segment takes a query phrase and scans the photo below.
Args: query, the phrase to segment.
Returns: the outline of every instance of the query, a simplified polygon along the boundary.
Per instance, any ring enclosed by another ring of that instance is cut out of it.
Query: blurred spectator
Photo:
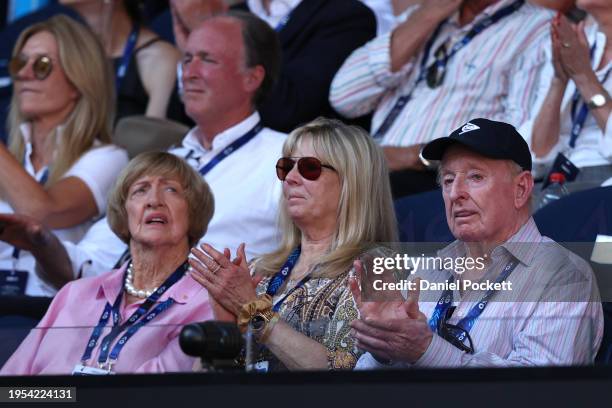
[[[609,120],[612,113],[612,101],[610,96],[612,89],[612,3],[604,1],[581,0],[576,3],[594,17],[595,23],[585,27],[585,23],[573,24],[564,16],[558,16],[552,24],[552,55],[554,68],[543,80],[549,88],[542,107],[529,132],[531,136],[531,148],[535,156],[534,163],[536,176],[544,176],[551,168],[554,162],[569,161],[580,170],[575,181],[579,182],[583,188],[596,187],[612,176],[612,121]],[[560,167],[551,171],[562,171]]]
[[[58,4],[53,3],[48,6],[40,10],[25,16],[13,22],[0,32],[0,141],[5,143],[8,138],[6,123],[12,92],[12,82],[8,70],[8,63],[11,57],[14,45],[22,31],[27,28],[36,23],[44,21],[53,16],[59,14],[65,14],[77,20],[81,20],[80,15],[69,7],[65,7]]]
[[[282,52],[281,74],[276,86],[262,106],[260,110],[264,124],[279,131],[287,132],[321,115],[329,117],[338,116],[330,105],[328,99],[330,85],[334,75],[348,55],[355,49],[376,35],[376,21],[372,11],[357,0],[248,0],[243,7],[248,7],[250,11],[270,24],[278,33],[281,42]]]
[[[407,8],[412,5],[423,2],[421,0],[360,0],[365,4],[373,11],[376,17],[377,25],[377,35],[379,36],[387,33],[393,29],[397,24],[398,20]]]
[[[183,158],[205,178],[215,195],[216,209],[204,239],[213,246],[235,248],[247,238],[250,244],[246,251],[249,258],[271,251],[277,246],[279,237],[276,225],[276,217],[281,187],[272,169],[281,154],[284,135],[261,126],[256,104],[269,90],[279,69],[280,51],[277,38],[268,25],[250,14],[233,13],[208,19],[190,34],[183,63],[184,100],[187,112],[197,125],[185,137],[181,146],[172,148],[169,152]],[[65,240],[61,243],[49,238],[39,248],[38,266],[51,274],[55,269],[70,270],[73,277],[94,276],[111,269],[123,255],[129,255],[127,247],[111,230],[105,217],[93,225],[78,245]],[[15,220],[14,229],[23,230],[41,228],[27,220]],[[63,254],[62,243],[70,258],[64,258],[64,263],[71,263],[72,267],[58,266],[58,260],[52,254]],[[251,33],[252,42],[244,43],[245,32]]]
[[[161,151],[141,154],[133,159],[119,178],[110,196],[108,214],[113,230],[131,249],[132,259],[120,268],[99,276],[70,282],[57,294],[37,328],[33,330],[1,370],[2,375],[89,374],[187,372],[193,366],[195,359],[184,354],[180,348],[178,338],[182,325],[212,318],[212,309],[207,295],[199,284],[187,273],[189,249],[205,232],[214,210],[214,201],[212,192],[196,171],[178,157]]]
[[[531,0],[532,3],[555,10],[563,12],[567,12],[571,7],[575,5],[575,0]]]
[[[172,37],[179,48],[188,34],[203,17],[227,8],[232,2],[232,9],[250,11],[270,24],[279,34],[282,50],[281,72],[275,88],[260,108],[263,124],[279,131],[287,132],[321,115],[328,116],[338,116],[328,103],[329,87],[333,76],[350,52],[375,36],[376,22],[372,12],[356,0],[293,0],[288,2],[279,0],[250,0],[242,3],[225,0],[171,0],[173,32]],[[157,31],[168,37],[169,13],[164,13],[153,23]]]
[[[101,1],[79,0],[60,0],[60,3],[73,8],[85,19],[87,23],[101,38],[108,56],[112,58],[115,69],[115,81],[117,92],[117,120],[125,116],[141,114],[156,117],[166,117],[169,101],[176,84],[176,65],[180,58],[180,53],[170,44],[162,40],[154,33],[143,25],[141,14],[141,0],[117,0]]]
[[[530,198],[533,187],[529,146],[515,128],[505,123],[476,118],[455,130],[450,136],[436,139],[425,146],[422,154],[428,160],[441,160],[440,176],[448,226],[457,240],[437,253],[436,258],[445,260],[444,267],[424,267],[415,272],[416,289],[410,291],[406,301],[396,290],[394,299],[376,302],[363,298],[355,280],[350,282],[360,312],[360,319],[352,322],[358,347],[368,352],[358,361],[357,368],[414,367],[493,367],[575,365],[592,364],[601,342],[603,330],[603,313],[594,274],[587,262],[541,234],[530,214]],[[446,259],[461,259],[466,262],[447,267]],[[474,288],[473,284],[486,285],[486,289]],[[442,287],[429,287],[430,283],[439,283]],[[423,288],[418,278],[428,285]]]
[[[374,111],[371,133],[384,148],[390,169],[395,197],[435,188],[436,180],[434,172],[427,172],[419,157],[419,152],[423,144],[475,116],[503,119],[518,126],[529,118],[538,90],[533,86],[547,60],[545,51],[540,47],[548,38],[547,24],[551,14],[522,0],[489,0],[485,1],[433,0],[408,8],[406,21],[400,24],[390,33],[378,37],[354,52],[346,61],[335,77],[330,92],[330,101],[338,112],[348,117],[355,117]]]
[[[54,230],[63,239],[76,243],[91,224],[92,219],[105,211],[107,194],[118,173],[128,161],[126,153],[110,143],[114,103],[111,72],[103,51],[94,34],[84,26],[65,16],[56,16],[44,22],[36,24],[25,30],[17,40],[9,66],[14,85],[10,116],[10,151],[0,144],[0,195],[4,201],[0,202],[0,213],[14,212],[33,217]],[[15,281],[3,279],[0,295],[52,296],[67,279],[56,276],[41,277],[34,270],[35,261],[31,254],[3,242],[0,246],[0,268],[5,279],[8,273]]]
[[[206,18],[214,14],[224,12],[228,10],[227,2],[223,0],[170,0],[170,8],[168,12],[158,18],[154,24],[159,30],[163,27],[170,32],[172,41],[181,51],[185,50],[187,39],[191,31],[197,27]]]

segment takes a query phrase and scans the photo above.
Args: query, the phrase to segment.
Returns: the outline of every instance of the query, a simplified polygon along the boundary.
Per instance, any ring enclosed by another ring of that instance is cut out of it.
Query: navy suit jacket
[[[358,0],[303,0],[293,11],[287,23],[279,33],[282,50],[282,65],[278,82],[259,110],[265,125],[279,131],[288,132],[298,126],[314,119],[319,116],[339,117],[329,103],[329,89],[334,76],[345,60],[353,51],[376,36],[376,21],[373,12]]]

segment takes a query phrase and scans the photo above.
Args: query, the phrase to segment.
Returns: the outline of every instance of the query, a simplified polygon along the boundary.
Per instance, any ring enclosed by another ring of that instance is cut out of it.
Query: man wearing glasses
[[[376,38],[353,52],[335,76],[330,91],[330,103],[342,116],[353,117],[373,112],[371,133],[384,149],[391,174],[392,187],[395,197],[436,188],[434,171],[427,172],[425,165],[419,158],[421,146],[436,137],[447,134],[458,125],[478,116],[505,120],[517,127],[528,119],[539,91],[533,86],[547,60],[543,45],[549,42],[549,23],[552,13],[521,0],[428,0],[406,9],[406,19],[391,32]]]
[[[396,295],[375,302],[365,296],[370,289],[362,273],[361,291],[356,278],[351,281],[352,292],[360,311],[360,319],[351,323],[358,347],[368,352],[358,361],[357,368],[380,368],[386,365],[428,367],[575,365],[592,363],[601,342],[603,330],[602,309],[592,271],[585,261],[548,238],[541,236],[530,213],[530,201],[533,184],[530,153],[527,144],[512,125],[485,119],[472,119],[446,137],[435,139],[424,147],[422,155],[428,160],[441,160],[439,175],[449,228],[457,240],[439,252],[436,258],[464,260],[452,269],[444,267],[417,271],[406,300]],[[466,267],[468,258],[474,260],[471,267]],[[355,268],[362,269],[358,261]]]

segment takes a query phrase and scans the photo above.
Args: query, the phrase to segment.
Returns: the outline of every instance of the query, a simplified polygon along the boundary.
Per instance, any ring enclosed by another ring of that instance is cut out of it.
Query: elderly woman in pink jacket
[[[187,259],[190,249],[205,232],[214,210],[214,201],[210,189],[200,176],[181,159],[168,153],[154,152],[140,155],[129,164],[121,175],[109,200],[108,217],[111,228],[122,239],[129,244],[131,259],[118,269],[96,277],[82,279],[68,283],[55,297],[43,319],[24,341],[2,369],[3,375],[69,374],[92,375],[116,373],[190,371],[194,360],[182,353],[177,341],[181,326],[190,322],[211,319],[212,311],[206,290],[187,273]]]

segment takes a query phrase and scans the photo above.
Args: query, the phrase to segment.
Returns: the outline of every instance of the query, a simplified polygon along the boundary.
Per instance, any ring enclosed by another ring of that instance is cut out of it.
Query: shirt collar
[[[270,13],[268,14],[263,5],[261,0],[247,0],[248,7],[251,12],[260,18],[266,21],[269,19],[280,18],[284,17],[297,7],[302,0],[272,0],[270,3]]]
[[[22,122],[19,126],[25,145],[31,145],[31,122]],[[59,145],[59,142],[63,136],[65,127],[65,125],[61,124],[56,127],[55,130],[57,136],[56,145]]]
[[[203,286],[196,282],[187,272],[180,280],[173,285],[162,295],[158,301],[160,304],[171,297],[176,303],[183,304],[189,303],[189,299],[203,295],[199,293],[205,290]],[[104,297],[109,304],[113,305],[118,295],[123,289],[124,283],[123,281],[129,261],[128,261],[112,273],[105,274],[100,286],[98,294],[99,297]],[[138,302],[143,303],[144,299]]]
[[[31,126],[31,122],[24,122],[19,125],[19,127],[24,143],[24,156],[21,160],[24,167],[29,174],[35,175],[36,179],[40,179],[40,176],[44,173],[48,166],[46,166],[40,169],[38,173],[34,172],[34,167],[31,161],[31,155],[33,151]],[[56,144],[55,142],[56,148],[59,146],[60,141],[64,134],[65,125],[58,125],[55,130]],[[54,152],[54,156],[58,152]]]
[[[543,239],[532,216],[527,221],[519,230],[519,231],[502,244],[500,246],[508,251],[512,256],[525,265],[530,266],[532,263],[539,245]]]
[[[226,147],[234,141],[244,135],[256,125],[261,119],[258,112],[254,112],[247,118],[235,125],[217,134],[213,139],[211,151],[215,151],[220,150]],[[190,130],[183,140],[183,145],[187,148],[193,150],[196,155],[200,156],[210,152],[202,146],[198,137],[199,129],[197,126]]]

